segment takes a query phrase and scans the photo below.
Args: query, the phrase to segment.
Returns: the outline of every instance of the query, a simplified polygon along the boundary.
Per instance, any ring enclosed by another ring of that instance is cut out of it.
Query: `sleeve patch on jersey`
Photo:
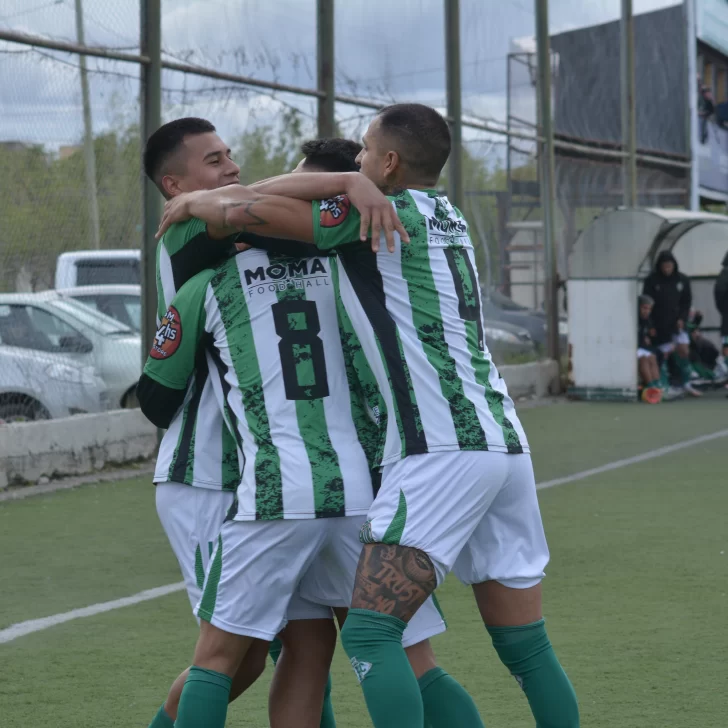
[[[320,202],[320,226],[328,228],[335,227],[343,223],[346,219],[349,213],[351,205],[349,198],[345,195],[341,195]]]
[[[179,313],[175,307],[170,306],[160,323],[155,335],[153,345],[150,352],[150,356],[155,359],[161,360],[166,359],[173,355],[179,347],[182,337],[182,327]]]

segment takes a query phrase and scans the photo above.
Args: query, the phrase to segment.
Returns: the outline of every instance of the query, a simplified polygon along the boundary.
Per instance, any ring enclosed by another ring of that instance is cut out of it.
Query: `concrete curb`
[[[115,480],[151,473],[151,468],[148,463],[141,467],[101,472],[111,464],[123,465],[149,459],[154,455],[157,445],[157,430],[142,414],[140,410],[119,410],[99,414],[75,416],[71,418],[5,425],[0,426],[0,491],[12,485],[29,486],[10,490],[0,498],[0,502],[36,494],[45,493],[89,483]],[[558,367],[555,361],[550,360],[518,365],[507,365],[499,368],[513,399],[547,397],[553,390],[553,385],[558,376]],[[68,477],[72,479],[50,483],[47,479]]]
[[[120,410],[98,414],[80,415],[69,418],[6,425],[0,426],[0,489],[13,485],[33,484],[48,478],[84,475],[101,470],[111,464],[122,464],[149,459],[155,452],[157,445],[156,428],[137,410]]]
[[[498,369],[507,385],[510,396],[515,399],[519,399],[523,397],[532,397],[541,398],[553,393],[558,379],[558,363],[554,360],[545,360],[526,364],[501,366]]]

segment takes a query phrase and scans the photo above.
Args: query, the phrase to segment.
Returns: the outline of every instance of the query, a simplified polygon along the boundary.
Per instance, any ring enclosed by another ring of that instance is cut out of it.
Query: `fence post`
[[[546,264],[545,296],[547,320],[547,352],[549,357],[560,363],[559,341],[558,290],[558,277],[556,247],[554,198],[555,194],[554,167],[554,147],[551,102],[551,61],[548,19],[548,0],[535,0],[536,33],[537,51],[539,128],[543,141],[540,145],[541,178],[540,185],[543,222],[545,258]]]
[[[334,34],[334,12],[335,0],[317,0],[317,88],[326,95],[318,98],[318,137],[332,137],[336,135],[335,112],[335,80],[334,73],[335,57]]]
[[[79,54],[80,80],[81,84],[84,132],[83,142],[85,170],[88,194],[89,218],[93,248],[100,249],[100,222],[96,178],[95,154],[87,68],[87,60],[85,54]],[[75,16],[77,41],[80,46],[85,46],[82,0],[75,0]]]
[[[634,45],[634,26],[632,0],[621,0],[621,7],[620,37],[621,45],[620,49],[621,71],[621,99],[622,137],[623,149],[627,154],[623,162],[623,204],[629,208],[637,205],[636,127]]]
[[[462,210],[463,202],[462,136],[462,113],[460,51],[459,0],[445,0],[445,45],[446,67],[447,111],[451,132],[452,149],[449,162],[448,175],[448,196],[452,204]],[[484,240],[480,244],[486,244]]]
[[[140,35],[140,44],[141,54],[149,58],[150,62],[141,66],[141,82],[140,86],[141,100],[141,142],[143,146],[148,138],[161,124],[161,0],[141,0]],[[142,364],[146,361],[147,353],[156,330],[157,297],[156,292],[156,244],[155,235],[160,218],[162,197],[153,182],[147,178],[142,169],[141,175],[142,197],[142,234],[141,239],[142,261]]]

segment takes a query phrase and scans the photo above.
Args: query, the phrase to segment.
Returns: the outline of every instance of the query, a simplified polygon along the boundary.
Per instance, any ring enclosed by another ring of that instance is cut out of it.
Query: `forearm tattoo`
[[[256,214],[253,209],[258,200],[250,200],[239,202],[222,202],[223,214],[223,226],[227,229],[234,230],[240,232],[247,232],[267,225],[268,221]],[[240,221],[235,223],[230,221],[231,211],[239,208],[243,208],[242,214],[238,213],[236,216]]]
[[[435,589],[437,585],[435,570],[427,554],[415,548],[377,543],[364,545],[358,564],[351,608],[366,609],[391,615],[407,622]]]

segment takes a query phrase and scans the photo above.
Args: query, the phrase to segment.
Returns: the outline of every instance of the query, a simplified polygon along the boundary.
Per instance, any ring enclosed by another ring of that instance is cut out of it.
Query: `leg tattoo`
[[[424,552],[415,548],[377,543],[365,545],[358,564],[352,603],[352,608],[365,609],[391,615],[407,622],[435,589],[437,584],[435,571],[430,559]]]

